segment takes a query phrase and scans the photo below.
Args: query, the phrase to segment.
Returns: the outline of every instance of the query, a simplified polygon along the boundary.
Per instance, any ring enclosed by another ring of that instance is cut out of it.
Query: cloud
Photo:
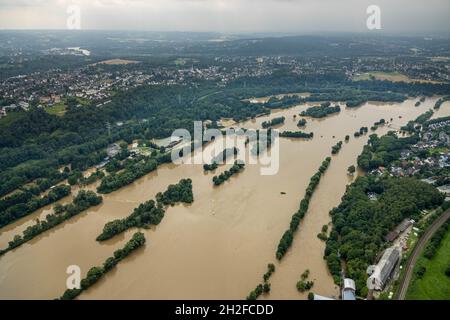
[[[71,4],[79,4],[82,14],[82,27],[86,29],[133,29],[163,31],[162,30],[235,32],[272,31],[304,32],[321,31],[366,31],[366,8],[374,2],[370,0],[0,0],[0,28],[65,28],[65,22],[67,18],[66,7]],[[449,31],[450,27],[448,16],[450,9],[450,0],[377,0],[376,3],[381,7],[383,31],[390,32]]]

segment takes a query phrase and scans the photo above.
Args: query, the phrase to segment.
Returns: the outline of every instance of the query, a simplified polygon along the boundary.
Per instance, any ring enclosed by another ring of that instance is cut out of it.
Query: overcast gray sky
[[[450,32],[450,0],[445,0],[0,0],[0,29],[65,29],[68,15],[66,11],[69,5],[78,4],[81,10],[81,29],[114,29],[166,31],[207,31],[230,32],[287,32],[304,33],[322,31],[366,31],[367,7],[372,4],[378,5],[381,9],[382,30],[389,33],[415,33]]]

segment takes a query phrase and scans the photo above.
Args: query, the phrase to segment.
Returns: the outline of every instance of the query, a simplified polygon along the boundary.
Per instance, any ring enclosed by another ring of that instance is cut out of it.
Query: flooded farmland
[[[314,291],[321,295],[338,296],[338,291],[323,259],[324,242],[316,238],[323,225],[330,222],[329,211],[338,204],[350,180],[346,172],[349,165],[354,164],[369,136],[354,138],[353,133],[363,126],[370,127],[383,117],[389,124],[379,128],[376,134],[383,134],[390,130],[396,130],[433,106],[437,98],[428,99],[419,107],[414,107],[415,99],[398,104],[369,103],[356,109],[342,108],[341,113],[321,120],[307,119],[308,123],[301,131],[314,132],[314,139],[308,140],[280,138],[280,163],[278,175],[261,176],[259,165],[248,165],[245,170],[217,188],[213,187],[212,178],[215,173],[205,173],[201,165],[161,165],[158,170],[115,192],[104,196],[103,204],[87,211],[0,257],[0,299],[52,299],[60,296],[65,289],[68,265],[79,265],[84,275],[90,267],[100,264],[116,250],[124,245],[136,230],[131,230],[104,243],[94,241],[106,222],[128,216],[139,204],[155,197],[157,193],[184,178],[190,178],[193,182],[194,204],[169,207],[161,224],[149,230],[143,230],[147,239],[146,245],[121,262],[118,266],[80,296],[81,299],[243,299],[262,279],[267,263],[274,262],[278,268],[271,279],[272,290],[267,299],[305,299],[307,295],[297,292],[295,285],[303,271],[308,268],[311,272],[310,278],[315,280]],[[280,238],[289,224],[292,214],[297,210],[310,178],[317,170],[323,159],[331,154],[331,147],[346,136],[350,135],[351,139],[333,159],[311,201],[310,208],[297,233],[292,247],[280,263],[276,263],[275,252]],[[300,112],[308,107],[303,105],[285,110],[274,110],[272,114],[239,124],[243,128],[261,128],[262,121],[285,115],[285,124],[276,129],[296,131]],[[19,234],[36,219],[51,212],[51,208],[47,207],[0,230],[0,247],[5,247],[15,234]],[[447,101],[434,116],[450,116],[450,106]],[[217,173],[223,172],[228,165],[217,168]],[[61,202],[71,201],[69,196]]]

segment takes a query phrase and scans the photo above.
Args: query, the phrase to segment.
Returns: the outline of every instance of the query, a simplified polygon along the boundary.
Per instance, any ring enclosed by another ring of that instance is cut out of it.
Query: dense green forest
[[[75,298],[94,284],[102,277],[108,272],[115,268],[119,262],[131,254],[131,253],[144,245],[146,241],[144,234],[140,232],[136,232],[132,237],[126,244],[123,248],[119,249],[114,252],[113,256],[106,259],[102,266],[96,267],[92,267],[88,272],[85,278],[81,280],[80,287],[78,290],[77,288],[71,289],[67,289],[64,293],[60,298],[62,300],[71,300]]]
[[[444,84],[414,83],[397,83],[386,81],[348,81],[340,75],[327,74],[322,76],[297,76],[286,70],[281,70],[267,77],[245,78],[233,80],[225,86],[218,88],[216,83],[207,81],[191,86],[142,86],[118,93],[114,96],[111,103],[99,108],[89,105],[78,108],[70,105],[63,116],[50,115],[42,109],[32,107],[30,111],[15,111],[0,120],[0,197],[23,190],[25,185],[32,183],[42,192],[68,178],[70,183],[88,184],[102,178],[98,191],[102,193],[108,193],[116,190],[155,170],[158,164],[170,161],[170,154],[164,154],[126,162],[115,159],[108,164],[107,169],[113,168],[111,176],[94,175],[87,180],[80,177],[81,172],[103,161],[106,157],[106,147],[114,142],[123,141],[129,144],[134,140],[146,140],[167,137],[177,128],[185,128],[193,132],[193,120],[208,120],[217,121],[223,118],[231,118],[238,121],[269,113],[272,107],[283,107],[301,102],[374,100],[383,101],[403,101],[408,96],[428,96],[436,94],[448,95],[450,85]],[[257,97],[288,93],[284,98],[271,100],[267,105],[247,102],[248,97]],[[288,95],[293,92],[310,92],[309,96],[304,98]],[[261,151],[258,144],[253,152],[257,154]],[[15,204],[23,206],[27,205],[25,200]],[[10,220],[4,214],[0,214],[0,219]],[[113,166],[119,162],[120,171]],[[316,116],[322,116],[322,112],[317,112]],[[371,164],[378,162],[376,157]]]
[[[2,138],[0,142],[0,197],[38,178],[57,179],[61,174],[57,168],[70,165],[72,169],[83,170],[101,162],[106,156],[105,148],[111,143],[124,140],[130,143],[133,139],[147,139],[168,137],[176,128],[184,128],[193,131],[193,120],[211,120],[216,121],[222,118],[232,118],[238,121],[269,113],[268,109],[259,104],[253,104],[244,100],[251,96],[263,96],[293,92],[310,92],[311,96],[304,98],[305,102],[322,101],[349,101],[358,96],[372,96],[369,100],[388,101],[396,101],[385,92],[399,95],[404,98],[408,96],[446,94],[450,91],[450,85],[443,84],[411,83],[380,81],[358,81],[356,90],[355,83],[341,78],[330,79],[325,83],[318,77],[307,80],[309,85],[305,86],[305,79],[295,76],[288,72],[283,72],[262,78],[243,78],[232,81],[226,87],[218,89],[214,83],[206,82],[196,87],[174,86],[143,86],[116,94],[110,103],[101,108],[90,106],[78,108],[69,108],[62,117],[51,115],[38,108],[33,108],[29,112],[18,111],[0,120],[0,134]],[[122,126],[114,125],[119,121],[126,121]],[[110,132],[107,128],[107,123],[112,124]]]
[[[377,256],[385,246],[384,237],[405,218],[418,220],[421,210],[435,208],[443,203],[444,197],[437,189],[430,185],[413,178],[382,178],[370,175],[363,177],[358,177],[354,183],[349,186],[339,206],[330,211],[333,223],[333,229],[327,241],[325,256],[329,269],[338,285],[341,274],[341,258],[345,263],[347,276],[355,280],[358,294],[365,297],[367,293],[366,281],[367,277],[366,269],[369,265],[374,264]],[[370,200],[368,196],[369,191],[378,195],[376,200]]]

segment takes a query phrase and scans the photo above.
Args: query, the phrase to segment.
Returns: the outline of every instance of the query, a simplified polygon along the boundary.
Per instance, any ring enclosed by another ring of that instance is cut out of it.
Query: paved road
[[[399,286],[397,297],[397,300],[404,300],[413,274],[414,267],[420,254],[425,246],[433,235],[450,217],[450,210],[444,213],[429,226],[423,235],[419,240],[408,260],[406,265],[406,269],[405,274]]]

